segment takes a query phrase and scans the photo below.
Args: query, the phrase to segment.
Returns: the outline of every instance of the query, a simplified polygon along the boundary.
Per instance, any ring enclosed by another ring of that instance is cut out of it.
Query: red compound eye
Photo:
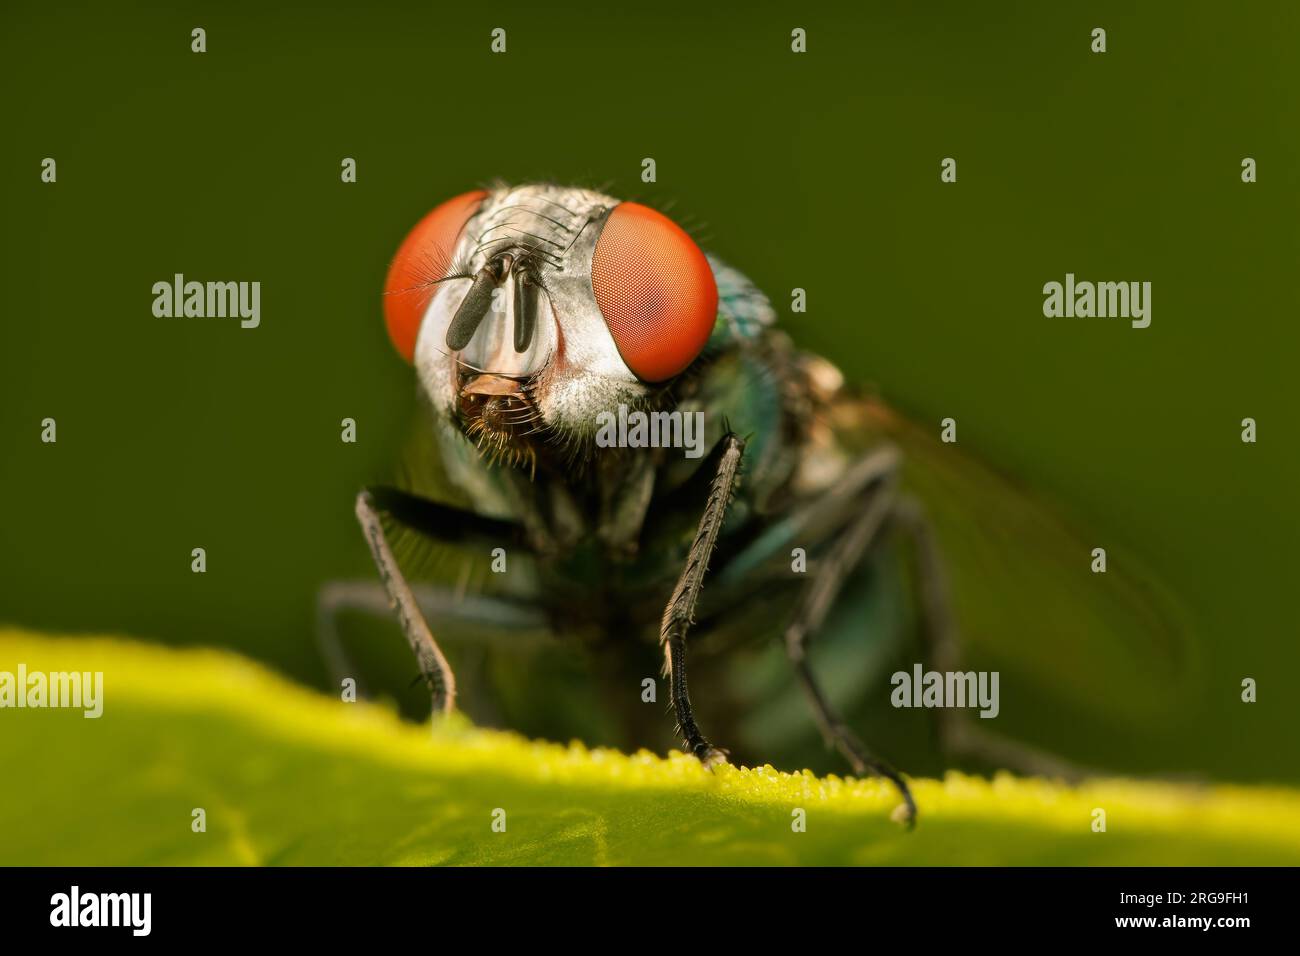
[[[699,355],[710,335],[716,319],[718,296],[714,276],[705,255],[684,231],[661,213],[634,202],[623,202],[612,211],[596,245],[592,265],[592,284],[596,301],[623,360],[635,375],[647,382],[663,381],[680,373]]]
[[[444,202],[424,217],[404,239],[389,268],[385,285],[384,311],[388,333],[396,349],[408,362],[412,362],[420,323],[438,285],[430,284],[444,277],[460,233],[487,193],[481,190],[466,193]]]

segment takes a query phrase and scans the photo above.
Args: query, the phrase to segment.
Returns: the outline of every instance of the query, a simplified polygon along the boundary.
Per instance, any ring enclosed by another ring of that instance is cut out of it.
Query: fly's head
[[[716,321],[718,292],[708,261],[690,237],[668,218],[650,208],[586,190],[544,184],[465,193],[436,207],[407,235],[389,270],[385,292],[385,316],[390,336],[403,357],[414,363],[422,387],[436,411],[452,420],[493,459],[532,464],[543,450],[569,454],[590,446],[600,413],[645,406],[700,355]]]

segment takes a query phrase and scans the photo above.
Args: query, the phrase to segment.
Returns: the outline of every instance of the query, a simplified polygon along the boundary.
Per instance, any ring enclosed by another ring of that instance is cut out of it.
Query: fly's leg
[[[317,640],[329,668],[337,680],[349,675],[351,664],[343,649],[336,625],[337,612],[351,608],[380,611],[396,608],[404,634],[415,654],[423,679],[430,690],[435,713],[450,711],[455,705],[455,679],[421,612],[421,600],[437,609],[436,589],[415,590],[406,582],[383,530],[381,515],[450,546],[497,546],[503,543],[518,545],[526,540],[526,530],[514,522],[486,517],[420,497],[392,487],[378,486],[362,490],[356,501],[356,513],[382,580],[384,598],[377,598],[374,589],[353,581],[327,584],[320,593],[317,604]]]
[[[784,635],[787,653],[828,746],[832,746],[842,754],[857,774],[871,773],[893,782],[904,802],[900,808],[903,820],[910,826],[914,824],[918,812],[908,784],[892,766],[872,753],[843,721],[822,690],[808,659],[809,640],[820,628],[849,576],[879,537],[893,509],[895,497],[893,464],[891,459],[890,470],[881,472],[874,482],[859,493],[864,507],[859,515],[838,538],[819,564],[817,574],[806,586]]]
[[[450,713],[454,708],[456,691],[454,675],[428,627],[413,593],[394,557],[387,539],[371,491],[363,490],[356,500],[356,513],[392,606],[397,612],[402,629],[416,657],[423,678],[430,691],[434,713]]]
[[[920,609],[922,643],[929,667],[941,672],[959,672],[961,653],[943,563],[931,526],[920,503],[909,497],[901,497],[895,507],[891,521],[911,540]],[[939,707],[935,712],[940,746],[949,753],[970,757],[987,764],[1025,774],[1075,781],[1091,776],[1093,772],[1036,748],[1008,740],[980,727],[960,710]]]
[[[473,626],[475,643],[497,643],[514,648],[527,644],[537,645],[548,641],[551,635],[547,619],[540,612],[502,598],[465,594],[451,588],[411,584],[411,591],[425,620],[437,620],[449,625]],[[338,624],[339,615],[346,612],[360,612],[387,619],[392,613],[392,604],[384,585],[374,580],[336,580],[325,583],[318,592],[316,611],[316,642],[330,675],[336,685],[346,677],[356,680],[358,696],[369,696],[355,667],[344,647]]]
[[[368,696],[363,683],[343,645],[337,623],[338,614],[348,610],[363,610],[377,615],[390,613],[391,605],[387,592],[379,585],[370,581],[331,581],[322,586],[317,596],[315,634],[317,646],[335,686],[346,678],[354,678],[359,696]]]
[[[703,579],[736,484],[745,441],[729,431],[721,442],[723,449],[697,532],[690,549],[685,566],[665,610],[661,623],[660,640],[665,656],[664,672],[670,679],[671,700],[685,749],[697,756],[708,769],[727,760],[725,752],[713,746],[702,734],[693,715],[688,690],[685,666],[686,647],[685,638],[692,623]]]

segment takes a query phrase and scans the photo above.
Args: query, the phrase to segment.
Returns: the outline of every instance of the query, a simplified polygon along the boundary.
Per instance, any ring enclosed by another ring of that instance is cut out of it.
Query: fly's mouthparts
[[[531,476],[536,466],[537,450],[530,436],[537,430],[541,414],[525,389],[527,379],[481,372],[466,379],[459,392],[460,413],[465,435],[476,443],[480,452],[489,463],[503,462],[512,465],[527,465]]]
[[[482,428],[489,429],[496,432],[509,432],[513,430],[510,418],[511,413],[525,408],[522,404],[516,404],[512,399],[493,396],[475,397],[471,400]]]
[[[504,441],[519,437],[521,432],[526,431],[537,421],[538,411],[526,391],[524,380],[490,373],[482,373],[470,377],[461,388],[459,394],[462,415],[471,434],[490,432]]]
[[[491,373],[482,373],[474,376],[463,386],[460,392],[462,398],[470,396],[494,396],[526,398],[523,388],[523,380]]]

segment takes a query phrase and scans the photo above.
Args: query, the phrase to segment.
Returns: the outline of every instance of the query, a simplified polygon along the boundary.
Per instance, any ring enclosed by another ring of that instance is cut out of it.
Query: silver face
[[[490,191],[461,233],[450,260],[471,277],[495,260],[510,268],[493,293],[493,304],[467,344],[459,352],[448,347],[448,329],[473,285],[469,277],[441,282],[424,315],[416,341],[415,364],[421,385],[435,408],[470,427],[503,443],[527,423],[529,433],[570,443],[594,436],[600,411],[642,404],[652,389],[639,381],[623,361],[595,300],[592,284],[592,258],[603,226],[619,200],[588,190],[545,185],[533,185]],[[536,325],[523,352],[515,349],[517,282],[530,281],[537,285]]]

